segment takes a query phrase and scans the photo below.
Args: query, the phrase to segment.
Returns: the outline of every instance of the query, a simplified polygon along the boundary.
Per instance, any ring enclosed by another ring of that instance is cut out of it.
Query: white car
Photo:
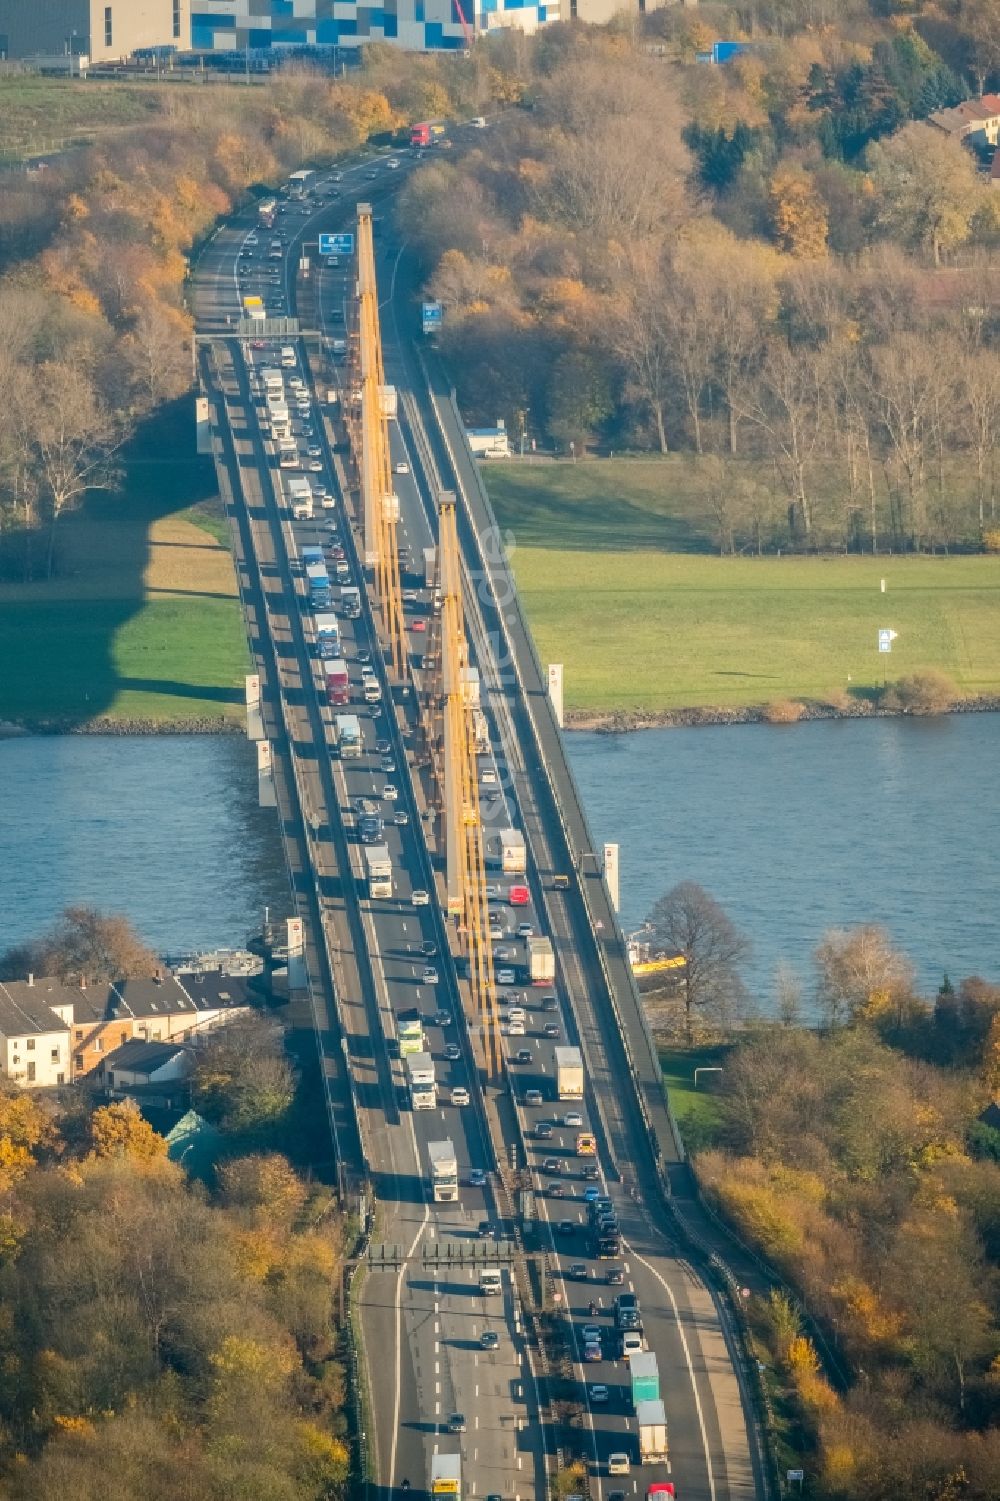
[[[396,474],[405,475],[410,473],[410,468],[408,462],[404,461],[399,461],[394,464],[394,471]]]
[[[470,1102],[469,1092],[467,1088],[459,1086],[451,1089],[451,1105],[461,1107],[468,1106]]]
[[[398,159],[394,158],[389,158],[385,164],[387,168],[395,170],[400,168],[400,163]]]
[[[396,801],[398,797],[398,790],[391,782],[384,785],[382,792],[382,799],[389,801]]]
[[[609,1475],[626,1475],[630,1473],[630,1462],[628,1454],[621,1451],[610,1453],[608,1460],[608,1471]]]
[[[582,1128],[583,1124],[582,1115],[576,1111],[569,1111],[563,1117],[563,1126],[567,1128]]]
[[[424,907],[429,905],[429,893],[423,889],[417,889],[412,892],[411,899],[413,907]]]
[[[524,1023],[520,1021],[511,1021],[507,1026],[506,1030],[508,1036],[526,1036]]]
[[[313,459],[309,461],[308,466],[309,471],[314,473],[323,471],[323,462],[319,459]]]
[[[439,980],[438,972],[434,966],[425,966],[422,971],[421,977],[422,983],[433,985],[437,984]]]

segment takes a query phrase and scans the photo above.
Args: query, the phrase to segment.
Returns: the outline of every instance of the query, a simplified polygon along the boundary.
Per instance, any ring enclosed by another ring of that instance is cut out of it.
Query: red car
[[[669,1501],[676,1496],[675,1488],[672,1482],[658,1482],[652,1484],[647,1488],[646,1501]]]
[[[412,621],[411,628],[414,632],[421,633],[426,631],[426,622],[421,618]]]
[[[525,885],[512,885],[509,890],[509,901],[512,906],[526,906],[529,904],[530,896],[529,888]]]

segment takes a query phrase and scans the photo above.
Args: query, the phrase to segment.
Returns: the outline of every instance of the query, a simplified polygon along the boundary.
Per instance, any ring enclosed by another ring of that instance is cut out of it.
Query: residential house
[[[73,1072],[75,1079],[93,1073],[110,1053],[131,1040],[187,1042],[248,1012],[250,1005],[250,991],[247,977],[224,975],[218,972],[177,976],[166,972],[150,977],[135,978],[97,986],[82,986],[74,991],[73,1028]]]
[[[192,1071],[194,1062],[191,1048],[183,1043],[167,1042],[150,1042],[134,1039],[119,1046],[103,1059],[96,1072],[96,1082],[106,1087],[112,1095],[120,1097],[132,1094],[137,1088],[158,1089],[186,1079]]]
[[[985,145],[996,147],[1000,138],[1000,95],[984,94],[980,99],[964,101],[959,105],[932,113],[927,122],[957,139],[977,147]]]
[[[71,1077],[70,1026],[72,1019],[72,998],[58,981],[46,979],[37,981],[31,974],[26,981],[0,982],[0,1072],[6,1078],[26,1088],[52,1087],[68,1083]]]
[[[0,1074],[28,1087],[52,1087],[95,1073],[112,1052],[133,1041],[187,1043],[249,1012],[251,1004],[250,979],[214,971],[178,977],[166,972],[152,976],[94,985],[66,984],[49,977],[0,983]]]

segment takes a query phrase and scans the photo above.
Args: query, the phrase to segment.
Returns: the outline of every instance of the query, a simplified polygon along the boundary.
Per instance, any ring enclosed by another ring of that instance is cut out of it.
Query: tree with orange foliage
[[[772,226],[777,243],[786,252],[800,259],[819,259],[827,254],[828,219],[825,205],[807,173],[789,167],[778,170],[771,179],[769,201]]]

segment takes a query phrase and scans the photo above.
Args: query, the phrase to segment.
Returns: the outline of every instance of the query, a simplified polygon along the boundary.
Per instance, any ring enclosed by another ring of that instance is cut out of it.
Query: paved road
[[[591,848],[522,619],[506,593],[502,555],[483,568],[479,554],[490,522],[438,373],[435,411],[413,360],[405,316],[406,257],[393,250],[380,256],[386,373],[401,391],[402,421],[392,424],[393,449],[404,534],[412,562],[408,624],[427,618],[430,603],[417,575],[424,546],[433,539],[433,501],[442,484],[464,492],[467,563],[484,575],[467,599],[493,741],[483,765],[503,794],[487,810],[525,832],[530,848],[532,908],[516,915],[552,937],[558,960],[557,1014],[529,1003],[524,1036],[507,1037],[508,1056],[525,1049],[531,1061],[510,1064],[518,1141],[539,1197],[538,1244],[548,1248],[564,1300],[568,1343],[578,1357],[583,1321],[602,1329],[603,1361],[575,1366],[595,1471],[592,1488],[637,1489],[670,1474],[682,1496],[735,1501],[756,1494],[755,1467],[722,1312],[670,1239],[659,1196],[661,1165],[683,1174],[640,1014],[629,1010],[624,953],[596,866],[579,857]],[[430,1236],[474,1237],[480,1219],[497,1216],[492,1194],[467,1185],[470,1172],[493,1166],[480,1110],[443,1104],[433,1111],[409,1112],[393,1039],[401,1008],[460,1009],[436,907],[413,907],[412,891],[434,886],[422,833],[426,786],[410,770],[394,714],[373,717],[360,706],[366,753],[355,762],[328,758],[329,710],[324,707],[299,567],[301,546],[331,538],[327,521],[291,524],[279,502],[278,470],[258,425],[262,409],[246,359],[231,339],[223,361],[220,430],[233,434],[229,484],[265,537],[254,537],[263,576],[272,575],[268,612],[283,706],[290,771],[279,756],[279,782],[301,787],[319,834],[310,838],[307,815],[288,854],[298,888],[308,888],[310,856],[322,872],[315,898],[340,1005],[326,995],[316,1014],[329,1017],[331,1095],[351,1085],[361,1106],[363,1136],[380,1203],[378,1235],[416,1249]],[[384,1486],[424,1482],[432,1449],[461,1446],[470,1494],[540,1494],[531,1384],[509,1284],[502,1304],[480,1297],[469,1271],[437,1274],[413,1262],[399,1272],[373,1273],[366,1282],[363,1316],[373,1389],[379,1478]],[[671,1465],[608,1481],[607,1455],[635,1444],[625,1365],[618,1358],[603,1267],[589,1256],[576,1136],[553,1097],[552,1040],[543,1034],[555,1014],[562,1039],[582,1045],[589,1088],[580,1114],[599,1140],[599,1187],[613,1200],[625,1239],[620,1262],[624,1289],[639,1293],[648,1342],[658,1355],[671,1435]],[[281,260],[266,260],[267,231],[247,245],[250,220],[221,232],[202,259],[195,288],[200,327],[224,334],[243,288],[301,309],[329,340],[340,336],[351,268],[326,265],[296,284],[298,244],[315,238],[317,227],[348,227],[356,197],[378,202],[407,172],[361,164],[331,188],[343,196],[283,217],[291,225]],[[362,795],[380,798],[386,780],[374,742],[389,739],[400,798],[408,823],[386,828],[396,874],[393,900],[370,902],[362,893],[352,800]],[[456,1142],[463,1186],[458,1207],[426,1202],[426,1143],[446,1134]],[[443,1086],[477,1085],[465,1028],[431,1026],[427,1030]],[[318,478],[335,495],[336,538],[357,581],[356,551],[329,445],[332,429],[314,413],[310,424],[322,459]],[[364,652],[378,659],[368,616],[340,625],[356,698]],[[417,945],[439,945],[441,980],[429,993],[421,981]],[[445,1438],[439,1425],[455,1409],[468,1418],[462,1440]],[[346,1036],[351,1081],[336,1076],[338,1027]],[[556,892],[551,876],[582,870],[578,888]],[[497,645],[510,643],[516,670],[497,668]],[[398,725],[413,724],[414,703],[399,702]],[[481,1348],[484,1327],[499,1334],[496,1352]],[[595,1382],[609,1389],[606,1403],[587,1398]],[[442,1050],[454,1038],[462,1057],[446,1063]],[[568,1277],[568,1267],[585,1263],[588,1282]],[[631,1102],[637,1078],[647,1120]],[[315,962],[314,996],[323,983],[321,955]],[[259,620],[250,625],[264,667]],[[606,938],[598,952],[592,927],[599,921]],[[320,389],[337,384],[334,359]],[[540,1090],[543,1104],[528,1105],[527,1090]]]
[[[490,1188],[469,1185],[473,1169],[486,1177],[493,1161],[480,1110],[450,1104],[450,1088],[461,1083],[475,1092],[475,1080],[437,904],[414,906],[413,892],[434,889],[400,727],[410,706],[400,700],[396,719],[367,607],[358,622],[340,617],[340,633],[351,681],[351,709],[362,722],[363,754],[349,760],[329,755],[333,712],[326,703],[301,566],[301,548],[319,543],[341,548],[351,583],[359,581],[356,543],[333,466],[329,429],[314,398],[306,435],[294,424],[301,458],[318,449],[315,480],[333,496],[332,510],[318,511],[316,522],[292,522],[281,500],[281,472],[262,424],[265,411],[258,369],[277,360],[276,349],[247,349],[227,334],[248,290],[293,308],[298,245],[316,235],[317,216],[287,210],[282,259],[270,257],[271,234],[247,221],[221,231],[200,261],[193,289],[200,331],[219,336],[201,365],[215,401],[220,472],[247,550],[248,625],[264,678],[266,716],[276,749],[278,782],[296,787],[299,818],[282,816],[287,842],[297,822],[299,849],[290,858],[299,905],[321,937],[332,986],[317,965],[311,977],[333,1097],[342,1104],[351,1089],[360,1107],[363,1145],[377,1199],[376,1238],[401,1244],[417,1257],[425,1239],[477,1240],[479,1223],[495,1217]],[[425,1483],[433,1449],[463,1449],[469,1494],[507,1493],[522,1472],[524,1495],[536,1492],[540,1450],[531,1379],[508,1280],[503,1299],[481,1297],[469,1271],[437,1273],[414,1262],[397,1273],[372,1273],[365,1284],[363,1315],[373,1394],[374,1443],[379,1477],[386,1486]],[[437,1110],[411,1112],[395,1035],[399,1013],[416,1007],[423,1015],[442,1090]],[[395,868],[393,897],[371,901],[365,893],[355,803],[362,796],[373,800],[386,818],[384,836]],[[462,1189],[457,1206],[427,1202],[427,1143],[446,1136],[455,1143]],[[344,299],[343,273],[337,266],[319,272],[324,322]],[[364,704],[361,668],[375,669],[383,681],[383,706]],[[425,590],[413,588],[408,616],[426,621],[430,603]],[[442,1428],[453,1411],[467,1414],[466,1434],[444,1438]],[[351,1079],[336,1079],[337,1043],[343,1033]],[[312,384],[299,343],[294,378]],[[445,1060],[444,1048],[458,1037],[461,1057]],[[261,603],[252,603],[252,572],[259,572]],[[352,170],[371,197],[366,165]],[[497,1334],[496,1350],[481,1347],[486,1330]],[[439,971],[437,984],[423,978],[428,962]],[[398,789],[395,800],[384,797],[387,782]]]

